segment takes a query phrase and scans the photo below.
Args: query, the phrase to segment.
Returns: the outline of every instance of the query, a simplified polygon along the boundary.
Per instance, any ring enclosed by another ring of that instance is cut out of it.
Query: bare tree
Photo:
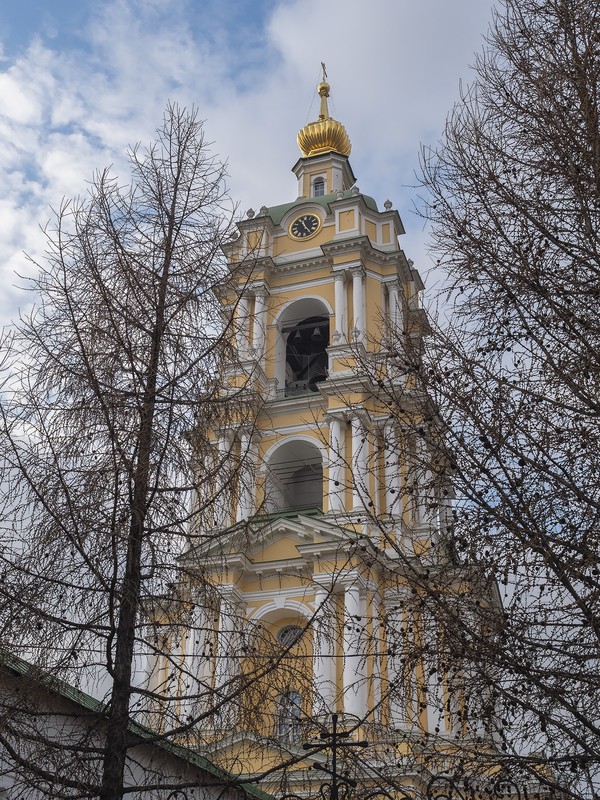
[[[424,357],[408,323],[391,345],[389,366],[403,380],[392,387],[371,370],[371,379],[412,456],[413,474],[421,474],[422,502],[432,529],[444,530],[442,556],[422,558],[414,568],[419,600],[442,628],[449,662],[468,670],[461,714],[468,720],[471,706],[482,717],[495,745],[486,762],[528,772],[539,782],[578,796],[596,793],[600,763],[598,668],[600,623],[599,521],[600,397],[598,290],[600,275],[600,9],[586,0],[503,0],[476,68],[476,80],[450,115],[440,147],[423,152],[423,185],[427,189],[426,216],[432,223],[433,251],[449,275],[450,321],[432,332]],[[459,742],[460,769],[482,747],[472,729]],[[451,483],[457,498],[450,526],[440,528],[440,511],[447,507]],[[423,391],[419,414],[411,421],[405,411],[416,395],[411,386]],[[406,503],[415,503],[410,469],[401,484]],[[465,590],[474,577],[483,580],[482,591]],[[492,602],[496,580],[503,604]],[[446,564],[445,582],[434,565]]]
[[[239,405],[231,395],[226,406],[219,399],[225,367],[235,355],[229,348],[231,320],[220,319],[216,297],[230,278],[220,248],[233,234],[233,208],[224,186],[225,167],[212,155],[196,113],[169,106],[155,142],[147,150],[136,146],[131,153],[131,185],[123,187],[108,170],[96,174],[86,198],[63,202],[47,232],[48,253],[30,287],[35,293],[36,306],[4,335],[3,431],[0,634],[4,654],[19,654],[45,672],[85,687],[93,683],[106,702],[102,740],[70,748],[74,759],[53,772],[38,752],[46,735],[43,724],[19,726],[20,715],[6,715],[0,734],[0,749],[14,756],[31,781],[62,796],[121,798],[132,718],[143,703],[135,672],[136,658],[157,647],[147,636],[147,621],[156,597],[169,595],[172,607],[179,600],[169,587],[181,580],[182,561],[178,559],[205,516],[212,514],[217,492],[222,503],[236,466],[216,456],[210,434],[243,406],[246,419],[252,402],[248,387],[238,387]],[[75,764],[82,761],[97,767],[75,775]],[[46,738],[50,750],[61,745]]]

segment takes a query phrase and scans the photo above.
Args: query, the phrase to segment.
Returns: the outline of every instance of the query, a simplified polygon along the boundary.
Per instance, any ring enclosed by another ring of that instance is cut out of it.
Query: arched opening
[[[328,360],[327,349],[329,342],[329,318],[324,316],[313,316],[303,320],[287,330],[288,335],[286,344],[285,367],[285,396],[295,396],[317,391],[317,383],[327,379],[328,371]]]
[[[313,188],[313,196],[317,197],[320,196],[324,196],[325,192],[325,182],[322,177],[318,177],[314,179]]]
[[[305,441],[294,440],[279,447],[269,460],[267,467],[266,492],[266,506],[269,513],[275,513],[283,511],[298,511],[310,509],[322,509],[323,501],[323,462],[321,452],[317,446]]]
[[[328,378],[328,358],[327,349],[329,345],[330,327],[330,310],[320,298],[308,297],[293,302],[284,309],[278,321],[279,334],[277,343],[275,373],[278,388],[277,393],[280,398],[294,397],[317,392],[319,383]]]
[[[312,659],[313,636],[310,621],[314,612],[309,606],[298,601],[286,600],[284,608],[277,608],[274,600],[252,612],[247,625],[247,664],[248,674],[254,676],[259,672],[263,675],[250,681],[241,701],[261,728],[284,740],[296,740],[301,737],[304,720],[310,712],[310,702],[312,695],[312,676],[310,666]],[[268,671],[264,669],[266,662],[272,666]]]

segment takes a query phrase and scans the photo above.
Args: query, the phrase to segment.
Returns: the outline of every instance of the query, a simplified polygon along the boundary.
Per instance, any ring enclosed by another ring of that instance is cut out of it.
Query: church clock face
[[[317,215],[310,213],[306,213],[296,218],[289,226],[289,233],[292,238],[302,240],[310,238],[319,232],[321,225],[321,220]]]

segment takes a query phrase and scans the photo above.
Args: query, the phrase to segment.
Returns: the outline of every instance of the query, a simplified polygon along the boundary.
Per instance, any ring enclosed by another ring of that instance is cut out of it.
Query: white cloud
[[[345,124],[353,144],[352,163],[360,188],[381,203],[389,197],[399,208],[410,234],[402,244],[419,265],[425,264],[425,240],[419,220],[406,215],[415,192],[404,187],[412,182],[420,142],[436,139],[453,100],[489,18],[489,0],[379,0],[367,4],[362,0],[289,0],[276,4],[266,27],[248,26],[234,3],[230,14],[219,13],[219,7],[182,0],[114,0],[98,5],[86,28],[77,31],[81,45],[65,44],[60,34],[51,40],[35,37],[18,59],[5,59],[0,77],[0,173],[4,217],[0,242],[0,261],[5,286],[12,284],[11,270],[26,270],[21,250],[39,255],[41,244],[38,228],[62,197],[80,194],[94,170],[113,163],[117,174],[123,174],[126,144],[150,140],[168,99],[198,107],[216,151],[229,158],[232,190],[243,210],[292,200],[297,186],[290,170],[299,155],[295,142],[296,131],[318,113],[315,93],[320,61],[326,60],[332,89],[332,113]],[[14,298],[9,290],[0,313],[6,314]]]
[[[255,206],[291,199],[294,183],[288,171],[298,155],[294,140],[296,131],[307,121],[307,112],[312,102],[311,119],[319,112],[314,88],[320,77],[320,61],[325,60],[332,89],[331,113],[345,124],[353,145],[351,160],[360,188],[381,203],[389,197],[399,209],[409,233],[401,244],[425,271],[431,263],[425,254],[425,237],[420,220],[409,212],[418,194],[414,188],[420,143],[434,144],[441,133],[446,115],[459,94],[459,79],[469,79],[468,65],[482,44],[481,35],[489,24],[491,2],[476,0],[422,0],[418,4],[407,0],[379,0],[373,4],[358,0],[295,0],[278,6],[270,22],[268,32],[270,46],[278,55],[278,63],[253,92],[239,99],[233,112],[237,123],[231,135],[243,130],[241,144],[231,140],[232,172],[244,198],[257,183],[256,167],[247,162],[242,148],[253,150],[253,162],[261,166],[260,193],[249,203]],[[244,121],[254,119],[249,126]]]

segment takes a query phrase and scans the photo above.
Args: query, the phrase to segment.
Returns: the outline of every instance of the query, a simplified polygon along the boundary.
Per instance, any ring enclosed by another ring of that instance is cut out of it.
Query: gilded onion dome
[[[323,68],[323,80],[319,83],[317,90],[321,98],[320,112],[318,120],[308,123],[297,135],[297,143],[304,157],[308,157],[322,154],[333,151],[345,156],[349,156],[351,149],[351,144],[347,133],[343,125],[329,116],[327,99],[330,91],[330,86],[325,79],[326,74]]]

